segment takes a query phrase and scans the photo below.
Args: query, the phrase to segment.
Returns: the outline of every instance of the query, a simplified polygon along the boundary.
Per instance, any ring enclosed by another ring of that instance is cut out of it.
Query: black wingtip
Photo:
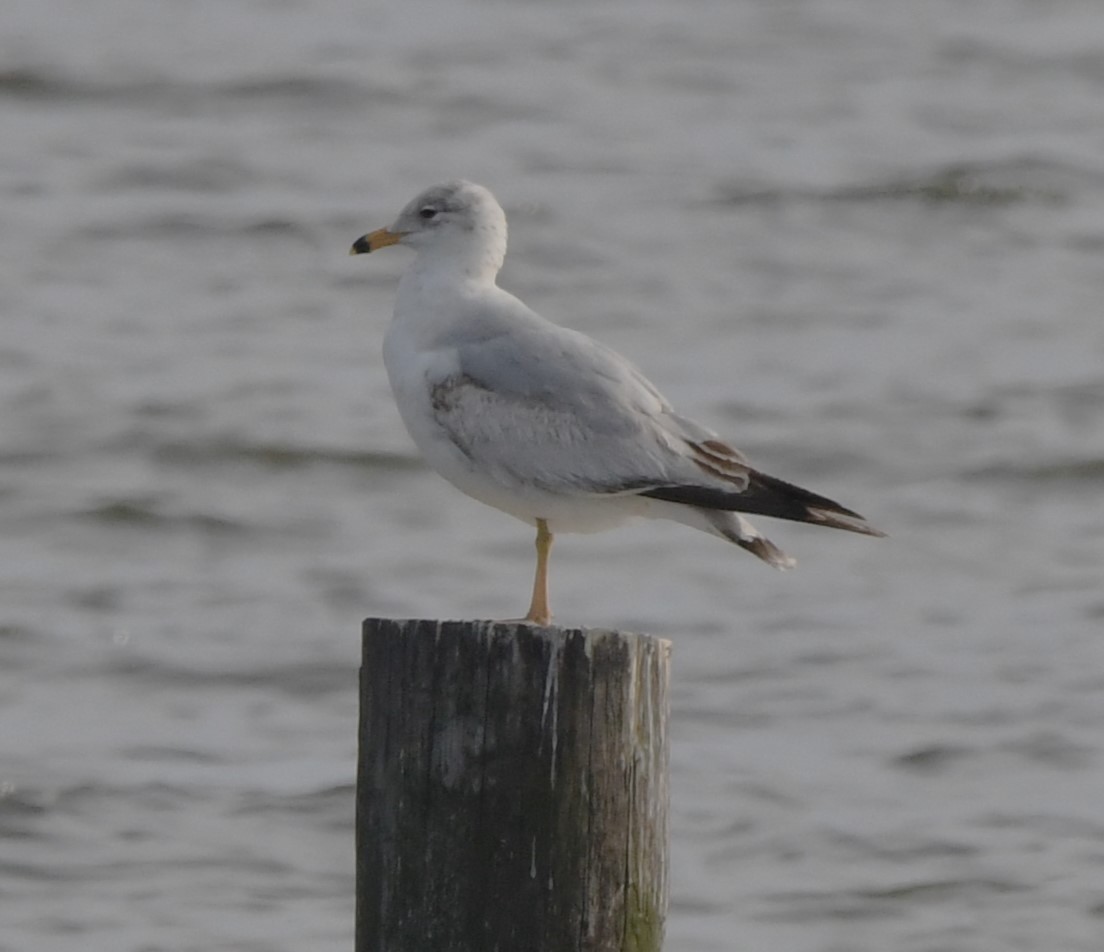
[[[640,493],[648,497],[709,510],[720,510],[762,515],[780,519],[824,526],[876,537],[884,537],[885,533],[869,525],[863,516],[825,497],[751,469],[747,489],[737,492],[696,485],[682,485],[653,488]]]

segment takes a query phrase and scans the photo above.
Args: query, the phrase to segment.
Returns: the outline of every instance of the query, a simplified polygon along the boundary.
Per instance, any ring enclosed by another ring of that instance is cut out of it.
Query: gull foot
[[[551,625],[552,619],[551,615],[539,617],[510,618],[506,619],[492,619],[492,622],[496,624],[531,625],[541,627],[547,627]]]

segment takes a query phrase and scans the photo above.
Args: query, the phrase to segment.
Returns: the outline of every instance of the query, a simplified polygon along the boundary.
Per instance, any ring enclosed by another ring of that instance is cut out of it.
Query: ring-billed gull
[[[418,254],[400,281],[392,319],[384,340],[384,361],[399,412],[413,440],[431,466],[463,492],[536,527],[537,567],[527,621],[545,626],[551,622],[546,576],[554,532],[597,532],[637,517],[668,518],[726,539],[782,570],[796,563],[762,535],[740,513],[750,513],[881,536],[863,517],[831,500],[755,470],[741,453],[708,429],[679,415],[637,368],[614,351],[580,333],[549,322],[495,283],[507,250],[506,214],[489,190],[468,181],[454,181],[429,188],[410,201],[392,225],[364,235],[353,244],[351,254],[371,252],[396,243],[412,247]]]

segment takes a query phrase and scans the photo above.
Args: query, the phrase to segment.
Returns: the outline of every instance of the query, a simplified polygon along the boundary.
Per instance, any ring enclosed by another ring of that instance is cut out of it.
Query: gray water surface
[[[350,948],[353,922],[353,788],[359,619],[365,616],[506,617],[523,612],[531,577],[531,530],[460,495],[419,464],[392,405],[378,351],[405,251],[349,260],[348,245],[433,181],[463,175],[492,187],[511,216],[511,253],[501,281],[547,316],[601,338],[639,363],[680,409],[732,438],[763,469],[854,506],[891,534],[884,542],[793,525],[759,524],[801,564],[781,575],[709,537],[669,523],[557,540],[552,599],[560,623],[646,631],[674,639],[671,908],[667,948],[681,952],[991,952],[1104,949],[1104,47],[1104,9],[1094,0],[888,3],[865,0],[646,2],[181,2],[8,0],[0,55],[0,951],[317,952]]]

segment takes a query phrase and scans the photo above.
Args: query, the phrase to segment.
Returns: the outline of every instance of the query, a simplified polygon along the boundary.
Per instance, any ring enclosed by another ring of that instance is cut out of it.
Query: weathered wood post
[[[364,621],[356,829],[356,952],[660,952],[667,901],[667,739],[669,643],[652,637],[601,630],[566,630],[509,623],[371,619]]]

